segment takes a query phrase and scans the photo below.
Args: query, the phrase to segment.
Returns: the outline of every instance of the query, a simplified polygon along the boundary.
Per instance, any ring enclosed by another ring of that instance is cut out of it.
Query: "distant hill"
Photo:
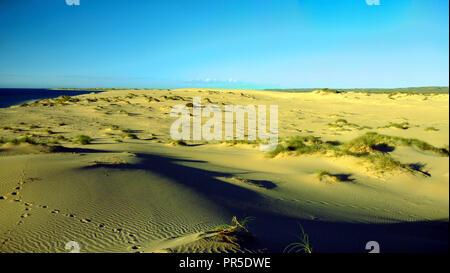
[[[356,92],[379,93],[416,93],[423,94],[430,93],[449,94],[449,87],[439,87],[431,86],[429,87],[419,87],[397,88],[365,88],[343,89],[339,89],[317,88],[303,88],[281,89],[264,89],[269,91],[290,92],[309,92],[317,90],[333,90],[343,92]]]

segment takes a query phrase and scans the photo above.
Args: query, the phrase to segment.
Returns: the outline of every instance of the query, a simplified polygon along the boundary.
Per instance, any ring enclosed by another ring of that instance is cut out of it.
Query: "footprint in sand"
[[[21,215],[21,218],[26,218],[32,215],[29,213],[25,213]]]

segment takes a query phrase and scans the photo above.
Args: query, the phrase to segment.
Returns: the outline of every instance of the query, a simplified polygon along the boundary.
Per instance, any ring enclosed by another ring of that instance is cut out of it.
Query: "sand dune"
[[[299,222],[309,236],[314,252],[365,252],[365,242],[377,240],[384,252],[448,252],[449,185],[448,141],[449,137],[449,98],[447,94],[408,95],[371,94],[348,92],[336,94],[325,92],[294,93],[242,90],[181,89],[177,90],[116,90],[62,99],[48,99],[24,105],[0,109],[0,136],[6,143],[0,146],[0,252],[66,252],[65,244],[70,241],[79,242],[81,252],[281,252],[300,233]],[[283,143],[296,136],[313,136],[320,141],[319,148],[324,149],[337,145],[336,151],[299,153],[288,149],[270,157],[255,144],[212,141],[187,141],[185,145],[165,145],[171,141],[169,130],[174,118],[170,116],[171,106],[192,103],[192,97],[201,97],[204,104],[230,105],[278,105],[279,137]],[[243,219],[247,216],[255,217],[248,228],[256,240],[237,246],[220,238],[213,232],[219,226],[230,223],[233,216]],[[351,153],[338,155],[351,141],[369,132],[376,132],[378,136],[398,137],[395,144],[376,146],[368,158]],[[377,168],[370,160],[381,154],[400,163],[391,170]],[[407,143],[404,139],[417,139],[433,147]],[[10,142],[29,142],[23,136],[44,144]],[[85,146],[79,135],[90,136]]]

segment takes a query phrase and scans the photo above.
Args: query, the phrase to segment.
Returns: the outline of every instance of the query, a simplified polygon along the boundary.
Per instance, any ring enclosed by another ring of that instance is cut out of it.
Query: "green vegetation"
[[[184,98],[180,96],[175,95],[173,96],[165,96],[164,95],[165,99],[170,100],[184,100]]]
[[[0,142],[1,144],[6,143],[11,143],[15,144],[24,143],[34,144],[38,144],[38,142],[34,139],[27,136],[25,136],[25,137],[9,139],[6,139],[0,138]]]
[[[338,119],[333,122],[328,124],[329,127],[338,128],[342,129],[340,130],[344,130],[351,131],[347,128],[353,128],[359,130],[368,129],[372,129],[372,127],[366,126],[361,126],[357,124],[353,123],[349,123],[347,120],[343,119]]]
[[[432,152],[438,154],[442,156],[449,156],[449,151],[445,148],[439,148],[420,140],[413,138],[404,138],[395,136],[391,136],[380,134],[373,132],[369,132],[353,140],[347,144],[347,149],[354,152],[358,151],[364,151],[364,150],[368,153],[376,151],[386,145],[399,146],[404,146],[415,147],[420,150]]]
[[[316,172],[317,177],[319,180],[320,181],[337,183],[342,182],[351,182],[355,180],[353,179],[352,179],[350,174],[333,174],[325,170],[320,170]]]
[[[428,127],[424,130],[427,131],[438,131],[440,130],[434,127]]]
[[[314,92],[326,93],[333,94],[338,94],[344,92],[336,89],[323,88],[321,89],[314,90]]]
[[[295,242],[290,244],[285,248],[283,252],[288,253],[294,252],[295,253],[299,253],[303,252],[304,253],[311,254],[312,252],[312,248],[309,241],[309,237],[305,232],[301,224],[299,224],[302,233],[299,237],[298,236],[299,242]]]
[[[59,135],[55,138],[60,141],[64,141],[68,140],[65,136],[61,135]]]
[[[412,138],[404,138],[380,134],[373,132],[369,132],[346,143],[342,143],[329,141],[325,142],[319,138],[312,136],[298,136],[289,138],[281,141],[275,150],[268,153],[268,157],[274,157],[281,153],[287,153],[296,155],[319,154],[334,156],[351,156],[364,159],[371,163],[374,169],[384,171],[398,169],[405,169],[411,171],[416,171],[416,169],[412,168],[407,164],[403,164],[390,156],[389,152],[393,151],[396,146],[403,146],[414,147],[420,150],[435,153],[442,156],[449,156],[449,152],[448,148],[439,148],[420,140]]]
[[[126,95],[125,98],[130,99],[137,97],[139,96],[133,93],[130,93]]]
[[[150,96],[150,97],[147,98],[147,101],[150,102],[160,102],[160,100],[156,98]]]
[[[91,137],[84,135],[80,135],[76,137],[73,141],[74,143],[78,143],[84,145],[89,144],[91,143],[93,139]]]
[[[240,140],[234,139],[232,140],[220,141],[220,143],[223,143],[231,145],[243,144],[254,145],[264,142],[260,140]]]
[[[70,96],[65,95],[63,96],[58,97],[52,100],[56,103],[62,104],[68,102],[78,102],[79,100],[78,98],[74,98]]]
[[[185,141],[181,140],[171,140],[166,143],[168,144],[176,146],[187,146],[187,143]]]
[[[325,170],[321,170],[317,171],[317,176],[320,181],[322,181],[326,179],[327,178],[333,177],[331,176],[333,175],[329,172]]]
[[[411,126],[410,125],[408,122],[403,122],[401,123],[391,123],[383,127],[378,127],[381,128],[394,128],[406,130],[407,129]]]
[[[129,132],[125,134],[124,137],[130,139],[138,139],[137,135],[133,133],[129,133]]]

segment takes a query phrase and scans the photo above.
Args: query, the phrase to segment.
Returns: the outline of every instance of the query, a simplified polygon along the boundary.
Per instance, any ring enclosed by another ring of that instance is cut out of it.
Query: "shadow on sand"
[[[406,222],[391,224],[368,224],[341,222],[330,222],[318,220],[302,219],[271,211],[271,204],[267,197],[262,195],[255,191],[216,179],[215,177],[230,176],[230,173],[210,171],[184,165],[182,163],[204,163],[200,161],[186,160],[160,155],[138,153],[136,156],[141,160],[136,164],[100,164],[85,167],[85,169],[101,168],[127,170],[144,170],[166,177],[195,191],[224,209],[224,214],[235,215],[239,217],[252,216],[256,218],[250,227],[253,234],[257,237],[259,242],[258,249],[266,248],[268,252],[281,252],[288,244],[296,241],[301,232],[298,225],[299,222],[309,236],[314,252],[354,252],[359,253],[369,252],[365,248],[367,241],[377,241],[380,245],[381,252],[449,252],[449,231],[448,218],[440,221]]]

